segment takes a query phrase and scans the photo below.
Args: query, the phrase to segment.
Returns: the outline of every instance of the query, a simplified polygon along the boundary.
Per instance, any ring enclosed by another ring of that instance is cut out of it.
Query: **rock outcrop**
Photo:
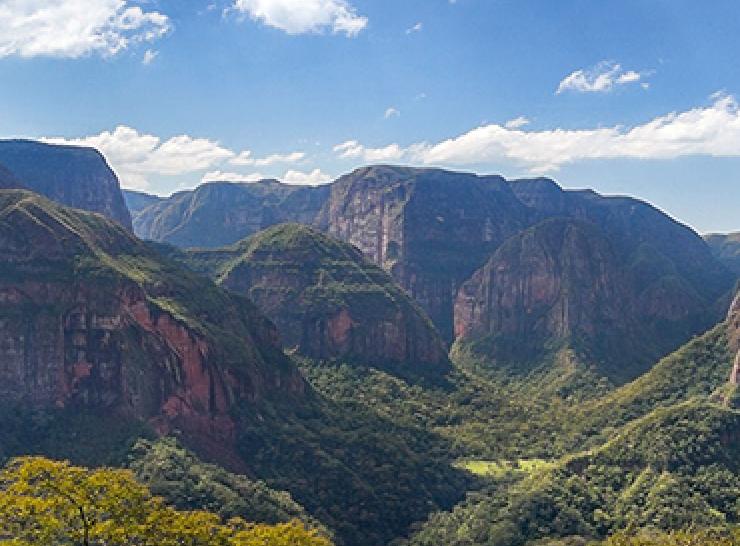
[[[200,270],[209,269],[223,286],[248,296],[277,325],[284,346],[312,359],[333,360],[370,365],[410,376],[442,377],[450,368],[445,345],[428,317],[385,272],[362,256],[359,250],[309,227],[295,224],[284,224],[268,229],[230,248],[208,251],[192,251],[190,260]]]
[[[509,239],[493,255],[460,289],[455,306],[455,335],[462,340],[475,340],[488,356],[501,365],[526,369],[526,364],[538,365],[546,353],[568,345],[592,360],[601,363],[603,373],[624,379],[635,372],[622,369],[628,366],[647,366],[653,355],[641,355],[640,350],[645,348],[644,336],[636,324],[633,312],[634,303],[622,269],[609,241],[594,225],[574,220],[554,219],[545,221]]]
[[[506,238],[525,227],[528,220],[528,210],[515,196],[503,178],[496,176],[480,177],[472,174],[454,173],[441,170],[378,166],[360,169],[337,180],[331,187],[331,194],[317,222],[321,229],[338,238],[357,246],[366,256],[391,274],[427,312],[445,339],[451,341],[453,333],[453,303],[457,290]]]
[[[736,296],[730,309],[727,317],[728,335],[730,350],[736,354],[734,365],[730,380],[733,385],[740,385],[740,290]]]
[[[99,213],[118,222],[128,229],[132,229],[131,217],[126,207],[117,177],[97,150],[91,148],[45,144],[40,142],[23,140],[0,140],[0,162],[11,174],[18,184],[12,187],[29,189],[61,204],[76,208]]]
[[[28,191],[0,190],[0,401],[43,408],[82,408],[116,413],[124,417],[148,421],[161,434],[177,429],[198,438],[208,437],[224,447],[235,440],[231,409],[237,404],[257,404],[273,395],[301,397],[305,387],[300,374],[279,348],[276,329],[246,299],[230,294],[203,279],[164,261],[119,225],[100,216],[59,206]]]
[[[198,247],[213,248],[232,244],[263,229],[281,223],[292,222],[311,224],[323,205],[329,190],[325,187],[304,187],[287,185],[273,180],[251,183],[238,183],[218,182],[203,184],[194,190],[177,193],[167,199],[148,207],[135,217],[134,232],[142,238],[176,245],[185,248]]]

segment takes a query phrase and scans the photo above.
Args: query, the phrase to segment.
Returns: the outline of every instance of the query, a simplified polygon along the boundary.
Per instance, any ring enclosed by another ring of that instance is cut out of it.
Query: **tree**
[[[39,457],[25,457],[12,460],[0,473],[0,543],[4,546],[143,546],[331,546],[331,542],[298,522],[275,526],[250,524],[238,518],[223,524],[217,515],[203,511],[179,511],[165,505],[161,498],[152,496],[148,488],[136,482],[131,471],[106,468],[91,470]]]

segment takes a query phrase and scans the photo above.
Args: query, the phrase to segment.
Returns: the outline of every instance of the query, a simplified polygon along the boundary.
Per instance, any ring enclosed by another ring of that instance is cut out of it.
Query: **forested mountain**
[[[740,275],[740,232],[727,234],[712,234],[705,236],[705,240],[709,245],[716,257],[737,274]]]

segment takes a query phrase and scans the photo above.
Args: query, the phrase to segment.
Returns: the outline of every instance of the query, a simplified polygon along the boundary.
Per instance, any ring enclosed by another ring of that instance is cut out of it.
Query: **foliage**
[[[106,468],[91,470],[37,457],[13,459],[0,473],[0,542],[11,545],[106,546],[179,546],[184,544],[198,546],[331,546],[328,540],[294,522],[273,526],[251,524],[236,518],[224,524],[217,515],[203,511],[181,512],[167,506],[144,486],[137,483],[130,471]]]
[[[729,532],[721,532],[706,530],[683,530],[667,533],[663,533],[652,531],[645,531],[635,534],[627,532],[619,532],[600,544],[600,546],[737,546],[740,542],[740,529],[736,528]]]

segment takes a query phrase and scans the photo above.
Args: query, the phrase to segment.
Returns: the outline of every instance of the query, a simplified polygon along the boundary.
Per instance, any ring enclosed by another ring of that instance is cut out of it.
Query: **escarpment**
[[[30,192],[3,190],[0,194],[0,400],[43,408],[76,408],[107,412],[149,422],[160,434],[181,430],[196,437],[213,436],[227,443],[234,440],[234,423],[231,410],[241,404],[256,406],[273,396],[301,398],[306,387],[298,371],[279,349],[275,327],[245,299],[227,292],[159,257],[121,227],[99,216],[58,206]]]
[[[124,201],[118,178],[98,151],[92,148],[47,144],[35,141],[19,140],[0,140],[0,162],[12,176],[15,183],[3,187],[29,189],[63,205],[98,213],[118,222],[128,229],[132,229],[131,217]]]

